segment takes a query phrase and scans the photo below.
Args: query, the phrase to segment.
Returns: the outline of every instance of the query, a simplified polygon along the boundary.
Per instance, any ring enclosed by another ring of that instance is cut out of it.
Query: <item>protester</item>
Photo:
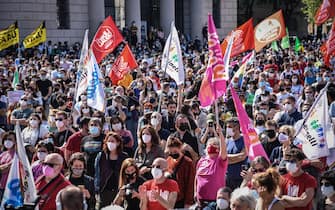
[[[35,148],[36,148],[36,154],[37,160],[33,162],[31,166],[35,182],[39,177],[41,177],[43,174],[43,163],[47,155],[53,153],[54,151],[54,146],[51,142],[45,141],[43,140],[38,143]]]
[[[194,192],[193,188],[194,186],[195,168],[191,159],[184,155],[182,151],[182,142],[178,139],[174,137],[169,137],[167,143],[167,147],[166,151],[169,157],[166,158],[168,165],[168,169],[169,177],[177,181],[180,191],[179,191],[175,206],[174,208],[189,208],[193,203],[193,198]]]
[[[62,156],[56,153],[53,153],[46,156],[43,165],[43,172],[44,176],[43,176],[35,182],[37,193],[40,197],[38,202],[38,206],[40,210],[56,210],[56,202],[55,202],[57,195],[61,190],[67,186],[72,185],[61,173],[63,166],[63,160]]]
[[[270,168],[263,172],[256,174],[252,181],[253,185],[253,187],[258,190],[257,191],[259,196],[259,198],[257,202],[255,210],[261,210],[265,209],[274,210],[284,210],[285,208],[278,197],[278,193],[280,180],[280,176],[278,172],[274,168]]]
[[[151,179],[152,177],[150,172],[151,170],[151,166],[154,160],[155,159],[159,157],[163,157],[165,156],[163,150],[160,146],[160,140],[158,135],[154,128],[150,126],[147,126],[141,129],[139,140],[140,140],[139,145],[136,151],[135,152],[134,158],[140,171],[139,170],[140,175],[147,179]]]
[[[312,201],[317,185],[315,178],[308,174],[302,170],[302,161],[306,158],[304,154],[301,150],[295,148],[291,148],[293,149],[288,150],[284,157],[286,160],[286,169],[288,173],[282,176],[282,182],[280,185],[281,192],[282,194],[281,199],[285,209],[300,210],[304,209],[305,210],[312,210]]]
[[[140,208],[142,210],[156,210],[173,209],[176,202],[179,189],[177,182],[171,179],[165,178],[164,174],[167,170],[168,165],[166,160],[162,158],[156,158],[153,162],[151,171],[153,179],[145,182],[139,189],[140,197],[141,197]]]
[[[3,134],[2,140],[2,144],[4,147],[4,149],[0,155],[0,170],[1,174],[0,185],[0,198],[2,199],[4,191],[8,177],[13,158],[16,151],[16,141],[17,141],[15,133],[10,131]]]
[[[270,164],[266,158],[262,156],[258,156],[253,160],[251,161],[250,168],[248,168],[248,165],[242,165],[241,177],[243,178],[243,182],[241,183],[241,187],[247,187],[252,188],[252,180],[255,175],[266,171],[270,166]]]
[[[123,150],[123,145],[121,137],[117,133],[113,132],[109,132],[106,136],[103,142],[102,151],[98,153],[96,157],[94,166],[95,170],[94,183],[95,181],[95,192],[98,196],[97,202],[100,202],[100,207],[104,207],[111,204],[115,197],[117,193],[118,187],[118,182],[120,175],[120,171],[122,163],[128,156]]]
[[[123,161],[120,171],[120,173],[119,186],[118,184],[119,191],[115,198],[113,203],[124,207],[124,209],[129,210],[139,210],[140,208],[140,201],[139,186],[143,184],[144,183],[144,179],[139,175],[139,169],[136,164],[135,160],[131,158],[128,158]]]
[[[91,177],[85,174],[86,166],[86,160],[84,156],[84,154],[78,152],[73,154],[72,154],[69,160],[68,166],[69,170],[69,174],[66,178],[74,185],[80,188],[86,200],[87,205],[89,210],[95,209],[95,198],[94,193],[95,195],[94,186],[94,179]]]
[[[328,170],[322,174],[320,179],[321,187],[321,191],[324,197],[324,198],[319,201],[318,205],[318,209],[330,210],[335,208],[335,172],[330,170]]]
[[[247,188],[236,188],[232,193],[230,201],[230,209],[233,210],[254,210],[256,205],[256,201],[254,197],[252,196],[251,191]]]
[[[57,209],[68,210],[72,210],[76,209],[77,210],[84,210],[88,209],[84,197],[84,193],[80,188],[73,186],[68,186],[66,187],[58,193],[56,200],[57,205]]]
[[[226,146],[224,137],[220,125],[217,125],[216,130],[215,137],[208,140],[206,148],[206,156],[200,158],[197,164],[196,171],[196,185],[195,193],[199,206],[202,207],[206,206],[207,204],[216,200],[216,193],[218,189],[226,185],[225,175],[227,171],[227,167],[228,163]]]

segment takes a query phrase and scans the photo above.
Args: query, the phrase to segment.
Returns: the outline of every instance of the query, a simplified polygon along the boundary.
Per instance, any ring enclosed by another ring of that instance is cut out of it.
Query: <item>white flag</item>
[[[12,161],[12,162],[8,176],[8,177],[3,197],[1,204],[1,209],[4,209],[5,206],[11,206],[14,208],[18,208],[23,206],[23,199],[20,184],[19,162],[16,152]]]
[[[171,31],[166,42],[163,53],[162,58],[161,69],[166,70],[166,72],[171,78],[175,80],[176,84],[179,85],[183,84],[185,79],[185,75],[180,44],[178,34],[173,21],[171,24]]]
[[[90,49],[89,51],[89,56],[88,61],[86,65],[87,71],[87,80],[88,84],[87,91],[87,105],[91,107],[98,110],[98,111],[105,112],[105,97],[104,88],[101,81],[100,80],[102,76],[101,73],[100,69],[98,65],[95,57],[92,51]]]
[[[76,90],[77,88],[76,95],[76,101],[78,102],[79,97],[82,93],[86,92],[88,84],[87,83],[87,70],[85,67],[85,60],[87,60],[88,50],[88,30],[85,30],[85,33],[81,51],[80,60],[79,62],[76,82]]]
[[[225,52],[223,53],[225,53],[223,58],[224,66],[225,80],[228,81],[229,79],[229,67],[230,57],[233,45],[234,39],[234,35],[233,35],[234,33],[233,32],[229,40],[228,45]]]
[[[30,163],[26,153],[22,137],[20,125],[16,123],[15,129],[17,144],[17,152],[18,156],[23,168],[21,176],[23,180],[22,182],[23,184],[24,201],[27,203],[34,203],[37,198],[37,193],[35,185],[32,171]]]
[[[327,142],[334,141],[333,131],[331,126],[330,119],[328,112],[328,104],[326,91],[326,87],[320,94],[307,114],[302,125],[301,129],[297,131],[297,137],[302,143],[302,149],[308,159],[312,160],[317,158],[324,157],[329,155],[329,151]]]

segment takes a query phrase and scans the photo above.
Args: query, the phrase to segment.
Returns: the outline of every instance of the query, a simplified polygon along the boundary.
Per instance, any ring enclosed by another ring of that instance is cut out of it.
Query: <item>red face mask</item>
[[[210,154],[218,154],[219,153],[219,149],[216,147],[212,145],[209,145],[207,148],[207,153]]]

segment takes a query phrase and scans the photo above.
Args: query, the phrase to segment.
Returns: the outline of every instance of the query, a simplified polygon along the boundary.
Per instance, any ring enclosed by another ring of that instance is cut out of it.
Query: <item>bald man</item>
[[[153,162],[152,166],[151,173],[154,179],[146,181],[139,189],[141,198],[140,207],[141,210],[158,210],[173,209],[176,201],[179,190],[178,184],[175,180],[169,179],[164,176],[164,174],[167,170],[168,165],[166,160],[162,158],[156,158]]]
[[[63,160],[62,156],[56,153],[51,154],[47,155],[44,161],[43,166],[43,176],[37,180],[35,184],[38,191],[40,198],[38,205],[40,210],[56,210],[56,202],[55,202],[58,192],[71,184],[61,173],[62,168],[63,164]]]

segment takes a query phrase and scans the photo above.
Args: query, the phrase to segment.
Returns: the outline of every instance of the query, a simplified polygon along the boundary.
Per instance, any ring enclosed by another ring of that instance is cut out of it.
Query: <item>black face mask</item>
[[[136,177],[137,173],[135,172],[131,174],[125,174],[125,176],[127,180],[128,183],[129,181],[134,179]]]
[[[266,133],[268,137],[272,139],[273,138],[277,135],[276,134],[275,130],[266,130]]]
[[[181,131],[185,131],[189,129],[188,123],[181,123],[179,127],[179,128]]]
[[[169,154],[169,157],[170,155],[173,159],[177,159],[181,156],[180,155],[179,153],[172,153],[174,154]]]
[[[256,120],[256,125],[259,126],[264,125],[265,124],[265,120]]]

